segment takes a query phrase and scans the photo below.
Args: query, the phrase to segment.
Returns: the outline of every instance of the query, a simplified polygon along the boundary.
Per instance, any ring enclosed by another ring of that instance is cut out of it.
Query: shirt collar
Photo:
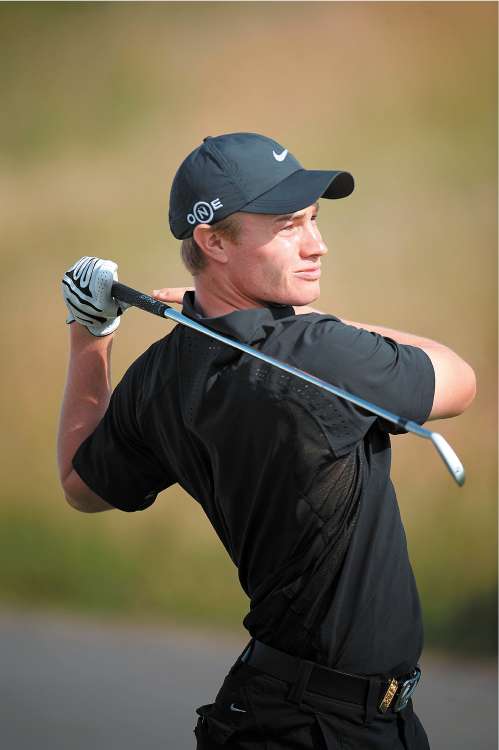
[[[253,343],[266,337],[266,328],[274,328],[277,320],[295,315],[293,307],[289,305],[274,304],[268,303],[267,307],[236,310],[225,315],[213,317],[203,317],[195,308],[195,294],[191,290],[184,294],[182,314],[201,323],[207,327],[245,343]]]

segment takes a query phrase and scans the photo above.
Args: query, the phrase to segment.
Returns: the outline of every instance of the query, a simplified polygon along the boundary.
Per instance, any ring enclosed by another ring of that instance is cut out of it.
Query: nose
[[[300,246],[300,253],[302,257],[310,258],[313,257],[320,257],[328,252],[328,248],[323,241],[316,222],[310,221],[303,227],[302,240]]]

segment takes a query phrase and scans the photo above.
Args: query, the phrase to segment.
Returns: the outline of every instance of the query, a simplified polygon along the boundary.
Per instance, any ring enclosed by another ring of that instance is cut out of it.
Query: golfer
[[[404,431],[341,399],[182,325],[140,355],[111,394],[110,372],[111,344],[123,311],[109,294],[118,269],[114,262],[85,256],[65,273],[62,288],[69,314],[70,358],[58,443],[61,482],[69,504],[81,512],[97,512],[115,508],[128,512],[148,509],[161,491],[178,482],[202,507],[235,565],[251,607],[243,622],[252,639],[226,677],[214,703],[199,707],[195,732],[199,750],[218,748],[284,750],[423,750],[429,747],[425,732],[413,711],[411,697],[418,682],[423,638],[420,606],[390,471],[390,434]],[[181,255],[194,280],[194,289],[182,293],[184,315],[418,423],[460,415],[475,398],[475,376],[469,365],[447,347],[430,339],[382,327],[347,321],[309,307],[319,296],[321,273],[327,251],[318,223],[319,199],[343,199],[352,193],[355,181],[347,171],[307,171],[284,146],[270,138],[249,132],[208,138],[183,161],[172,183],[169,218],[173,235],[182,242]],[[166,301],[180,301],[179,291],[164,289],[156,295]],[[372,280],[376,295],[383,292],[382,277]],[[322,201],[321,210],[330,211],[331,202]]]

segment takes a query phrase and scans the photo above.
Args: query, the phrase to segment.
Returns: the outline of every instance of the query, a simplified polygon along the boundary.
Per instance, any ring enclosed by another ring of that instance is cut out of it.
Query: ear
[[[227,245],[228,240],[218,233],[208,224],[198,224],[193,231],[193,237],[198,245],[208,257],[219,263],[224,263],[228,262]]]

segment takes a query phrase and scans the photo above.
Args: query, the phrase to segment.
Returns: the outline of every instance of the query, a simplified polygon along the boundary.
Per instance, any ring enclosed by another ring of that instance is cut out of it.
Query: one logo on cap
[[[280,154],[278,154],[274,151],[272,152],[274,157],[278,162],[283,162],[286,157],[288,153],[288,149],[284,149]]]
[[[214,211],[224,206],[223,205],[218,197],[211,202],[199,201],[193,206],[192,213],[187,214],[187,220],[189,224],[193,225],[196,223],[208,223],[213,219]]]

